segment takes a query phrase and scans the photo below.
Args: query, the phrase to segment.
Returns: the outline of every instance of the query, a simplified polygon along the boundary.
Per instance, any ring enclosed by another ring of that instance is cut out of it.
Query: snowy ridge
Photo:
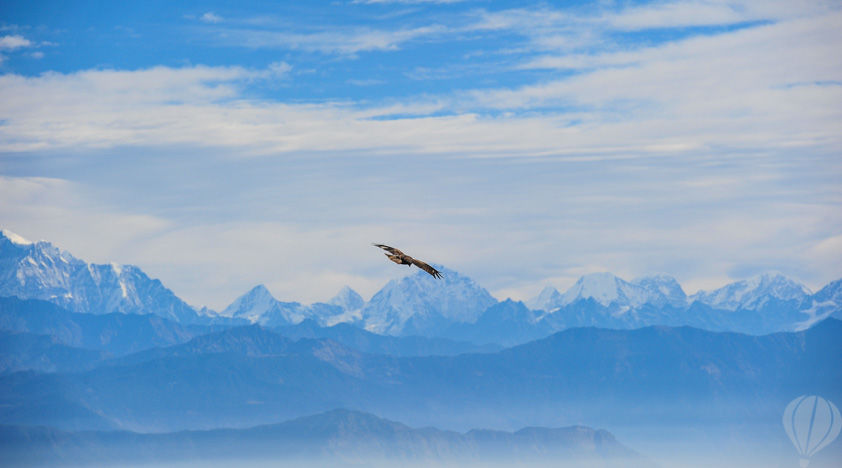
[[[812,294],[807,287],[788,278],[777,272],[767,272],[748,279],[735,282],[710,292],[701,291],[692,296],[691,299],[720,309],[733,310],[742,309],[755,310],[761,307],[770,299],[802,301]]]
[[[303,305],[297,302],[283,302],[276,299],[264,285],[258,285],[234,301],[224,310],[219,314],[225,317],[244,319],[264,326],[273,327],[294,325],[311,318],[321,325],[332,325],[337,323],[353,321],[354,312],[358,315],[363,303],[362,297],[348,286],[344,287],[330,303],[316,303],[309,305]]]
[[[364,306],[365,302],[359,294],[348,286],[344,286],[333,298],[328,301],[329,304],[338,306],[347,311],[352,311],[360,309]]]
[[[244,318],[254,323],[259,317],[267,312],[277,305],[278,301],[274,298],[265,286],[261,284],[255,287],[237,299],[220,313],[221,316],[239,318]]]
[[[670,305],[676,307],[684,307],[687,303],[687,297],[680,285],[674,278],[666,275],[647,276],[628,282],[610,273],[594,273],[582,277],[562,295],[554,288],[550,286],[545,287],[538,296],[526,302],[531,309],[549,311],[587,299],[592,299],[599,304],[606,307],[623,308],[627,309],[639,307],[645,304],[662,305]]]
[[[576,301],[590,298],[603,306],[616,305],[632,307],[638,307],[648,302],[658,295],[658,291],[652,291],[642,286],[630,283],[610,273],[593,273],[582,277],[562,295],[560,306],[566,306]]]
[[[141,314],[153,314],[188,323],[196,321],[199,317],[195,309],[185,303],[157,280],[150,278],[135,266],[112,263],[104,265],[87,263],[45,241],[33,243],[15,237],[4,229],[0,235],[0,296],[14,296],[22,298],[47,300],[75,312],[102,314],[115,312]]]
[[[349,287],[345,287],[326,303],[304,304],[278,301],[264,285],[257,286],[236,300],[219,314],[205,308],[198,310],[186,304],[157,280],[150,278],[136,266],[113,263],[100,265],[87,263],[45,241],[32,243],[3,229],[0,233],[0,295],[46,300],[75,312],[102,314],[107,313],[154,314],[184,323],[256,323],[266,326],[287,326],[311,319],[321,326],[349,323],[380,334],[436,336],[460,340],[487,339],[479,330],[536,337],[571,327],[633,328],[651,325],[687,325],[710,330],[727,330],[756,334],[807,328],[830,316],[842,319],[842,280],[833,281],[814,295],[803,285],[778,273],[767,273],[729,284],[710,292],[703,291],[688,297],[675,279],[665,275],[650,276],[627,281],[609,273],[598,273],[583,276],[563,294],[549,285],[529,303],[531,310],[543,310],[540,314],[519,312],[512,307],[504,307],[479,320],[498,301],[472,279],[449,269],[440,268],[445,277],[436,279],[421,271],[390,281],[367,302]]]
[[[551,286],[545,286],[536,298],[526,301],[526,306],[533,310],[544,310],[546,311],[554,309],[560,306],[562,301],[562,296],[558,291],[558,290]]]
[[[497,302],[487,291],[469,278],[449,269],[435,265],[444,274],[442,279],[435,279],[425,272],[419,271],[399,279],[393,280],[375,294],[362,311],[362,320],[366,329],[373,332],[396,335],[405,334],[425,334],[433,332],[438,326],[453,323],[473,323],[489,307]]]
[[[796,325],[795,330],[804,330],[825,319],[832,316],[838,319],[842,320],[842,279],[830,283],[813,295],[808,308],[801,310],[807,316],[804,321]]]
[[[25,246],[33,244],[33,242],[26,239],[20,236],[15,233],[5,229],[0,229],[0,234],[4,237],[9,241],[14,244]]]
[[[638,278],[632,281],[633,284],[643,288],[648,294],[646,303],[658,305],[670,305],[674,307],[683,307],[687,305],[687,296],[683,289],[675,278],[667,275],[660,274]]]
[[[536,311],[535,305],[543,305],[546,313],[540,317],[549,329],[560,330],[571,327],[592,326],[607,328],[634,328],[651,325],[690,326],[711,330],[734,331],[757,334],[806,329],[830,316],[842,317],[842,280],[832,283],[813,296],[805,286],[777,273],[768,273],[727,285],[712,292],[701,291],[689,298],[675,279],[666,275],[647,276],[628,282],[609,273],[584,275],[555,302],[551,300],[554,289],[546,287],[540,296],[529,302]]]

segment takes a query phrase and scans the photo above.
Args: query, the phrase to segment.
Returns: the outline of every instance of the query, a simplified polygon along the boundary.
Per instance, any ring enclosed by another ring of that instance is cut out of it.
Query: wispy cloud
[[[261,29],[228,28],[212,31],[216,41],[229,45],[252,48],[282,48],[329,54],[338,54],[351,56],[363,52],[390,50],[398,50],[402,43],[442,33],[446,28],[436,25],[408,29],[388,30],[380,30],[367,28],[337,29],[329,31],[309,33],[300,33]]]
[[[199,17],[199,20],[203,22],[215,24],[223,21],[222,17],[212,12],[206,12]]]
[[[379,4],[383,5],[394,4],[422,4],[426,3],[431,4],[440,4],[459,3],[467,0],[354,0],[350,3],[357,4]]]

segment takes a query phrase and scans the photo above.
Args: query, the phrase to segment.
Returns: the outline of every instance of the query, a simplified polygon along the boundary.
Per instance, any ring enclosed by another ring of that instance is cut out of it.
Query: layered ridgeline
[[[282,463],[297,466],[368,466],[375,461],[387,466],[444,462],[482,466],[550,462],[555,466],[646,467],[656,466],[619,442],[608,431],[579,426],[557,428],[529,427],[513,432],[477,429],[462,433],[431,428],[418,429],[359,411],[333,410],[280,423],[243,429],[222,429],[152,434],[128,432],[69,432],[39,427],[0,427],[0,463],[7,465],[59,465],[71,461],[74,466],[81,464],[133,465],[180,461],[212,463],[224,460],[227,465],[262,462],[272,466]]]
[[[256,325],[232,328],[198,336],[184,343],[150,349],[101,362],[95,368],[51,373],[19,372],[0,376],[0,421],[8,425],[42,425],[64,430],[121,429],[149,432],[226,427],[248,427],[338,408],[355,408],[420,426],[429,425],[454,428],[487,427],[557,426],[579,421],[602,427],[671,423],[676,425],[737,424],[752,421],[779,429],[782,409],[798,395],[818,394],[832,401],[842,401],[842,322],[830,318],[804,331],[757,336],[700,330],[688,327],[649,327],[633,330],[578,328],[559,332],[546,338],[496,352],[462,354],[454,356],[402,357],[362,353],[329,339],[289,339]]]
[[[512,345],[572,327],[591,326],[626,329],[652,325],[691,326],[712,330],[758,334],[804,329],[830,316],[842,317],[842,280],[833,282],[814,294],[798,282],[772,272],[733,283],[716,290],[688,296],[674,278],[662,275],[627,281],[605,272],[583,276],[563,294],[550,286],[526,304],[508,300],[500,302],[470,278],[443,267],[444,279],[436,280],[421,271],[390,281],[367,302],[348,286],[327,302],[310,304],[275,299],[265,286],[257,285],[219,313],[186,304],[160,283],[133,266],[88,264],[46,242],[29,242],[5,230],[0,236],[0,296],[47,300],[74,312],[100,314],[115,313],[156,315],[183,324],[240,325],[250,323],[286,330],[306,322],[312,336],[320,336],[318,329],[344,324],[379,335],[418,336],[486,344]]]

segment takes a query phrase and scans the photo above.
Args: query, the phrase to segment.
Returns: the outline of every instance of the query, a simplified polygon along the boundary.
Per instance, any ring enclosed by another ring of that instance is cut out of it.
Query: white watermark
[[[791,401],[785,409],[782,420],[786,432],[796,449],[800,457],[800,468],[807,468],[812,456],[836,439],[842,428],[842,418],[838,409],[833,403],[821,397],[813,395],[803,395]]]

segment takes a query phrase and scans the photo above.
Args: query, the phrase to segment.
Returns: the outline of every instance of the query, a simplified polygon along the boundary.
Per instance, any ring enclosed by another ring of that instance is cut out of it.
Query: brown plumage
[[[428,264],[419,260],[413,258],[407,255],[395,248],[386,245],[378,244],[371,244],[382,249],[389,253],[384,254],[392,261],[398,264],[405,265],[414,265],[420,268],[436,278],[441,278],[442,276],[440,272]]]

